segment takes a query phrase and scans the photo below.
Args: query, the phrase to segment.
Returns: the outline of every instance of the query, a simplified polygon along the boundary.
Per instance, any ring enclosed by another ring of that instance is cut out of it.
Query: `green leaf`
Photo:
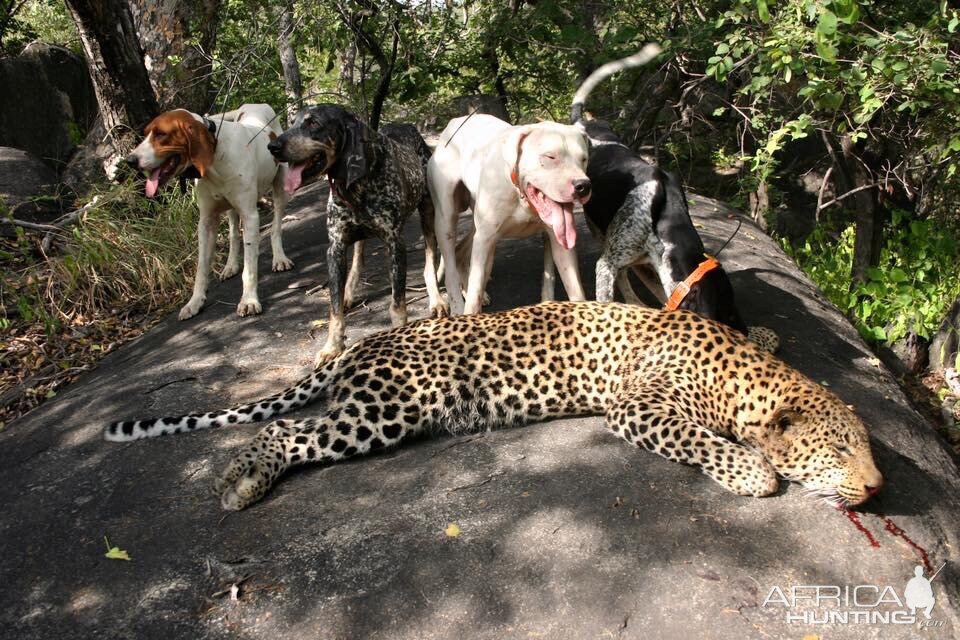
[[[956,29],[959,24],[960,26],[960,18],[954,16],[949,22],[947,28],[948,32],[952,34]]]
[[[826,36],[830,36],[836,33],[837,29],[837,16],[829,10],[825,10],[821,13],[816,31]]]
[[[758,16],[761,21],[765,23],[769,21],[770,17],[768,5],[766,0],[757,0],[757,6]]]
[[[717,56],[722,56],[726,54],[731,50],[728,44],[723,42],[717,46],[716,53]]]
[[[890,279],[896,283],[900,283],[906,281],[908,278],[907,274],[900,268],[895,268],[890,271]]]
[[[103,537],[108,551],[104,554],[106,558],[110,559],[130,561],[131,559],[127,551],[123,550],[115,546],[111,547],[106,536]]]

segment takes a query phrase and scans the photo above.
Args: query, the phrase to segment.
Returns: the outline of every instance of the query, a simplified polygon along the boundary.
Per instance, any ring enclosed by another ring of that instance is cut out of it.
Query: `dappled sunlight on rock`
[[[107,598],[101,589],[89,586],[77,590],[72,594],[66,605],[67,611],[74,613],[79,613],[86,609],[99,608],[105,604]]]

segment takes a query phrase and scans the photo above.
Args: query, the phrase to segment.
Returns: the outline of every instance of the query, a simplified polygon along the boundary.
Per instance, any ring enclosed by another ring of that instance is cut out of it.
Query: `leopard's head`
[[[883,484],[883,477],[874,462],[866,426],[853,411],[826,390],[817,385],[812,391],[824,397],[777,409],[764,427],[759,445],[763,453],[781,476],[801,484],[810,494],[824,499],[831,504],[848,508],[862,503],[878,492]]]

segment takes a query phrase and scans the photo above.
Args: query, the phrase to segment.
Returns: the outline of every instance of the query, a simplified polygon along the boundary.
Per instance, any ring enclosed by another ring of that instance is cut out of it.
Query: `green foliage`
[[[75,27],[62,0],[26,0],[18,9],[8,24],[5,32],[0,35],[0,52],[15,56],[31,41],[38,40],[67,47],[79,52],[80,44]],[[4,14],[0,9],[0,19]]]
[[[929,220],[916,220],[906,212],[896,211],[891,225],[887,230],[879,266],[868,271],[869,281],[851,287],[851,269],[853,256],[854,226],[847,226],[836,237],[823,226],[818,226],[802,245],[793,248],[784,240],[784,247],[839,308],[853,317],[862,336],[871,341],[893,343],[912,330],[927,339],[936,331],[947,308],[960,293],[960,281],[957,277],[957,266],[960,262],[960,248],[957,241],[958,229]]]
[[[960,68],[957,58],[959,12],[944,2],[882,2],[871,0],[791,0],[776,3],[763,0],[740,0],[715,20],[717,46],[707,62],[706,73],[720,82],[736,81],[740,86],[736,100],[752,136],[757,140],[752,167],[761,180],[768,178],[777,166],[776,158],[786,142],[820,130],[886,149],[897,148],[912,170],[935,163],[946,168],[943,178],[954,176],[960,157]]]

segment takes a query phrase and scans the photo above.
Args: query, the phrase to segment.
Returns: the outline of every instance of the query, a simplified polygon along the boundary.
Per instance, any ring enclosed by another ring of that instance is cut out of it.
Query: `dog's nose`
[[[278,139],[274,139],[269,142],[267,146],[268,150],[272,155],[277,156],[280,152],[282,147],[282,143]]]
[[[125,162],[131,167],[135,169],[139,169],[139,159],[136,155],[132,154],[125,158]]]
[[[575,194],[579,197],[583,198],[589,195],[591,191],[591,183],[589,179],[578,179],[573,181],[573,186]]]

